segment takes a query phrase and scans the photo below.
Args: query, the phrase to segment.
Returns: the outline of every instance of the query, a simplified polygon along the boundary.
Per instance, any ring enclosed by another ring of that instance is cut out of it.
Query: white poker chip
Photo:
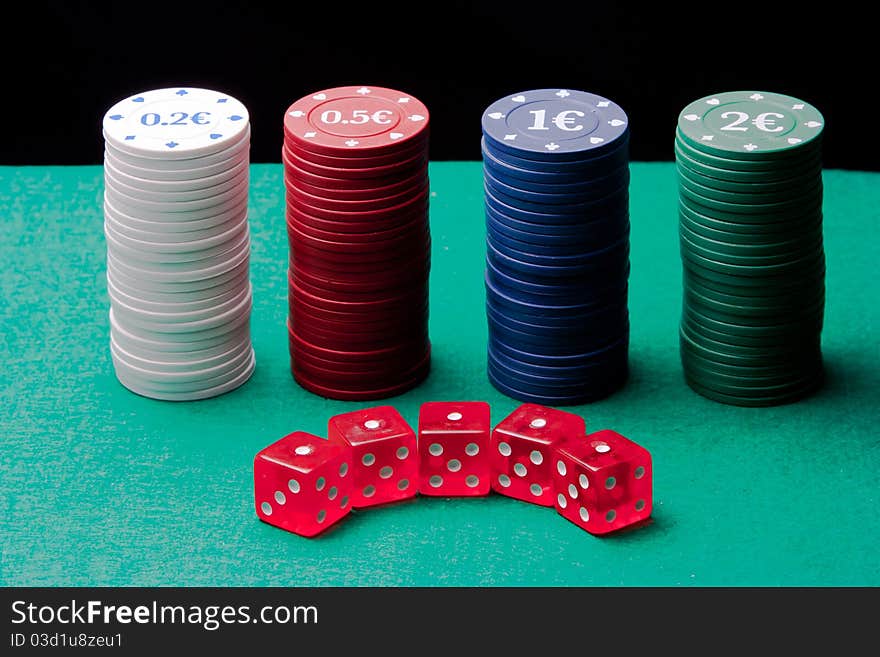
[[[204,177],[211,174],[205,173],[214,169],[222,170],[230,168],[236,162],[243,158],[249,158],[250,148],[250,130],[249,128],[238,142],[221,151],[202,157],[172,160],[149,157],[140,157],[118,149],[105,137],[105,153],[111,156],[115,163],[136,169],[142,173],[138,176],[154,179],[190,179]]]
[[[131,391],[142,396],[163,401],[193,401],[215,397],[228,393],[238,388],[249,380],[253,374],[256,364],[255,356],[252,357],[247,366],[241,373],[224,384],[208,389],[199,390],[187,393],[181,392],[171,392],[154,389],[135,378],[130,378],[126,372],[117,370],[117,378],[121,384]]]
[[[109,214],[118,223],[128,226],[133,229],[154,233],[186,233],[214,228],[230,221],[235,221],[246,217],[248,196],[244,194],[238,201],[217,214],[195,219],[191,217],[191,213],[187,217],[169,221],[164,214],[157,217],[145,212],[134,212],[139,216],[134,216],[130,213],[116,207],[105,195],[104,200],[104,213],[106,218]]]
[[[199,262],[220,256],[229,251],[249,235],[248,223],[244,223],[241,227],[237,229],[231,239],[219,241],[203,240],[198,242],[178,243],[169,248],[161,243],[145,242],[128,238],[115,232],[111,225],[105,222],[104,231],[108,249],[118,257],[130,257],[135,261],[155,263],[194,263]]]
[[[249,281],[249,272],[247,266],[231,276],[224,276],[221,281],[213,285],[202,286],[191,290],[179,287],[170,289],[147,289],[143,284],[137,285],[108,268],[107,275],[108,286],[112,286],[130,296],[140,300],[159,304],[208,303],[223,298],[228,294],[237,293]]]
[[[245,286],[236,286],[222,294],[190,301],[169,300],[162,298],[158,301],[146,299],[144,294],[140,293],[134,296],[107,278],[107,292],[112,302],[117,302],[136,311],[143,311],[149,313],[161,313],[184,314],[218,307],[232,299],[236,298],[247,289],[248,277],[244,277]]]
[[[137,280],[146,280],[158,283],[166,282],[173,283],[187,283],[208,280],[227,273],[233,270],[249,258],[250,244],[249,235],[245,235],[243,239],[235,246],[234,250],[203,260],[192,263],[150,263],[143,260],[125,259],[119,258],[112,250],[108,250],[107,255],[108,263],[112,262],[113,266],[123,273]]]
[[[157,384],[188,384],[197,383],[202,387],[211,387],[221,382],[216,378],[226,376],[231,372],[241,368],[250,359],[251,348],[242,349],[228,358],[208,367],[203,367],[199,364],[190,369],[157,369],[161,364],[157,362],[145,361],[131,357],[111,342],[111,352],[115,359],[123,363],[128,369],[142,378]]]
[[[145,189],[143,185],[137,186],[130,184],[136,179],[115,173],[105,163],[104,172],[104,183],[106,187],[111,187],[121,193],[133,198],[155,202],[180,202],[210,198],[214,198],[243,183],[247,184],[249,177],[248,167],[239,165],[238,173],[209,187],[197,183],[193,188],[187,188],[180,184],[176,187],[168,187],[169,183],[165,183],[166,187]]]
[[[184,331],[167,331],[166,328],[173,325],[160,325],[157,329],[144,327],[136,324],[119,313],[114,308],[114,318],[120,327],[148,341],[156,343],[170,343],[174,342],[187,344],[198,343],[204,343],[212,339],[227,335],[236,329],[249,322],[251,305],[247,304],[239,316],[230,320],[223,324],[200,330]]]
[[[167,160],[175,160],[202,157],[224,150],[241,139],[249,124],[249,115],[245,106],[230,95],[207,89],[180,87],[153,90],[134,95],[113,105],[103,117],[104,138],[118,149],[137,156]]]
[[[172,180],[166,180],[149,177],[149,173],[142,170],[120,166],[118,162],[109,156],[105,156],[104,163],[104,173],[115,181],[128,187],[142,191],[152,191],[164,193],[175,193],[179,192],[214,188],[247,172],[249,167],[249,158],[243,157],[238,163],[231,166],[221,168],[218,172],[211,175],[195,178]]]
[[[199,280],[183,281],[152,280],[137,273],[132,274],[118,267],[108,253],[107,264],[107,275],[117,282],[131,290],[177,295],[195,293],[196,298],[200,295],[216,295],[216,290],[226,289],[223,287],[233,281],[238,281],[241,275],[249,272],[249,263],[246,259],[225,273],[212,277]]]
[[[118,319],[125,325],[164,333],[197,332],[207,329],[225,325],[241,315],[252,307],[252,295],[250,287],[234,298],[215,307],[187,313],[157,312],[149,312],[141,310],[120,302],[114,303],[114,311]]]
[[[170,253],[185,252],[194,252],[213,247],[232,241],[238,237],[241,231],[247,229],[249,225],[246,216],[236,221],[200,231],[194,231],[174,233],[155,233],[133,229],[123,224],[119,223],[109,215],[105,215],[105,230],[109,229],[117,241],[131,248],[141,249],[145,251],[157,251]]]
[[[104,160],[105,166],[108,162],[114,169],[133,177],[157,182],[176,183],[185,183],[210,178],[234,168],[243,162],[249,162],[249,149],[242,149],[228,157],[211,164],[206,163],[201,166],[170,170],[157,169],[148,166],[149,162],[143,160],[131,161],[105,144]]]
[[[149,200],[129,195],[126,191],[112,184],[105,184],[105,194],[124,209],[133,209],[135,213],[141,210],[145,210],[151,213],[165,213],[179,216],[183,213],[212,210],[211,214],[217,214],[216,208],[247,193],[248,187],[248,178],[237,180],[233,186],[225,186],[221,192],[207,197],[203,196],[190,200],[170,198],[164,201]]]
[[[120,351],[124,359],[145,369],[170,372],[206,369],[230,360],[251,347],[249,332],[238,339],[223,343],[216,347],[194,352],[170,353],[154,352],[120,344],[115,335],[111,333],[111,346]]]
[[[222,318],[224,314],[238,307],[249,298],[253,291],[248,287],[239,291],[232,297],[222,302],[200,309],[182,311],[171,306],[160,307],[158,310],[146,309],[135,304],[127,303],[123,297],[108,289],[108,294],[111,298],[115,312],[120,316],[127,318],[133,318],[138,322],[157,324],[183,324],[218,318]]]
[[[198,340],[182,341],[169,341],[162,335],[155,336],[133,331],[118,322],[112,308],[109,314],[111,336],[117,343],[130,350],[140,350],[146,352],[172,354],[200,354],[210,349],[229,344],[250,335],[250,324],[246,322],[232,328],[228,333],[218,333]]]

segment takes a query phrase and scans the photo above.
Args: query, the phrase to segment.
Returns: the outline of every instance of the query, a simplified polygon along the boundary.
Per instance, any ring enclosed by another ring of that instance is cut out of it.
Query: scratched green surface
[[[655,462],[655,513],[652,525],[613,538],[593,538],[549,510],[495,496],[469,500],[426,499],[357,513],[321,539],[306,540],[258,522],[251,507],[252,456],[262,447],[295,428],[322,434],[330,415],[366,405],[322,400],[298,388],[289,376],[284,320],[286,248],[280,165],[255,165],[252,172],[253,339],[259,365],[252,380],[234,393],[209,401],[177,404],[151,401],[129,393],[114,380],[109,356],[99,167],[0,168],[2,324],[0,414],[0,585],[880,585],[880,466],[877,241],[880,174],[826,171],[827,320],[823,343],[831,380],[820,394],[796,405],[767,409],[739,409],[704,400],[684,386],[676,355],[681,285],[677,247],[674,165],[637,163],[632,166],[632,377],[626,388],[608,400],[579,408],[591,429],[614,428],[650,448]],[[517,405],[492,389],[485,378],[482,267],[484,234],[479,163],[431,163],[433,262],[431,289],[432,375],[420,388],[391,401],[413,423],[422,400],[487,399],[496,423]]]

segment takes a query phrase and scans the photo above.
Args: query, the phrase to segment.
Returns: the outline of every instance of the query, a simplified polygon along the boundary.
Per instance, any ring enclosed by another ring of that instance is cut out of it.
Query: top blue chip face
[[[622,108],[608,99],[587,92],[563,89],[542,89],[523,92],[497,100],[486,109],[482,117],[482,132],[497,149],[531,159],[589,159],[621,143],[628,135],[628,119]]]

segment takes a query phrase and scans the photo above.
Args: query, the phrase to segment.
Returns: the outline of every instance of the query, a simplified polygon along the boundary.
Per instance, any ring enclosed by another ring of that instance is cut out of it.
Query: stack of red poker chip
[[[292,375],[303,388],[325,397],[343,400],[366,400],[394,396],[417,386],[430,370],[430,343],[428,333],[428,284],[430,264],[428,153],[428,109],[412,96],[387,88],[350,86],[325,90],[299,99],[288,108],[284,122],[285,141],[282,154],[285,170],[289,248],[289,340]]]

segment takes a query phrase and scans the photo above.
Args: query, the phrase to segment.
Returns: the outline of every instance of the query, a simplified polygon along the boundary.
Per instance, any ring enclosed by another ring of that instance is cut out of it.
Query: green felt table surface
[[[110,359],[101,204],[103,184],[101,167],[0,168],[2,328],[0,414],[0,585],[503,585],[696,586],[880,585],[880,367],[877,228],[880,223],[880,174],[831,170],[824,172],[827,299],[824,351],[829,377],[817,395],[794,405],[763,409],[735,408],[704,399],[685,386],[679,362],[677,326],[681,307],[681,266],[678,252],[675,169],[672,163],[632,164],[631,379],[623,390],[601,402],[572,408],[585,417],[589,431],[611,427],[650,449],[654,460],[654,522],[635,531],[604,538],[593,537],[549,510],[495,495],[477,499],[418,498],[407,503],[357,512],[319,539],[304,539],[259,522],[252,507],[252,459],[257,450],[296,429],[324,435],[329,416],[374,404],[329,401],[301,390],[290,377],[285,327],[287,250],[281,165],[253,165],[251,192],[254,376],[245,386],[220,398],[190,403],[157,402],[131,394],[116,381]],[[485,374],[486,331],[482,274],[485,247],[479,162],[431,163],[433,256],[430,327],[434,369],[423,386],[389,401],[414,425],[423,401],[460,399],[487,400],[497,423],[519,404],[492,389]]]

